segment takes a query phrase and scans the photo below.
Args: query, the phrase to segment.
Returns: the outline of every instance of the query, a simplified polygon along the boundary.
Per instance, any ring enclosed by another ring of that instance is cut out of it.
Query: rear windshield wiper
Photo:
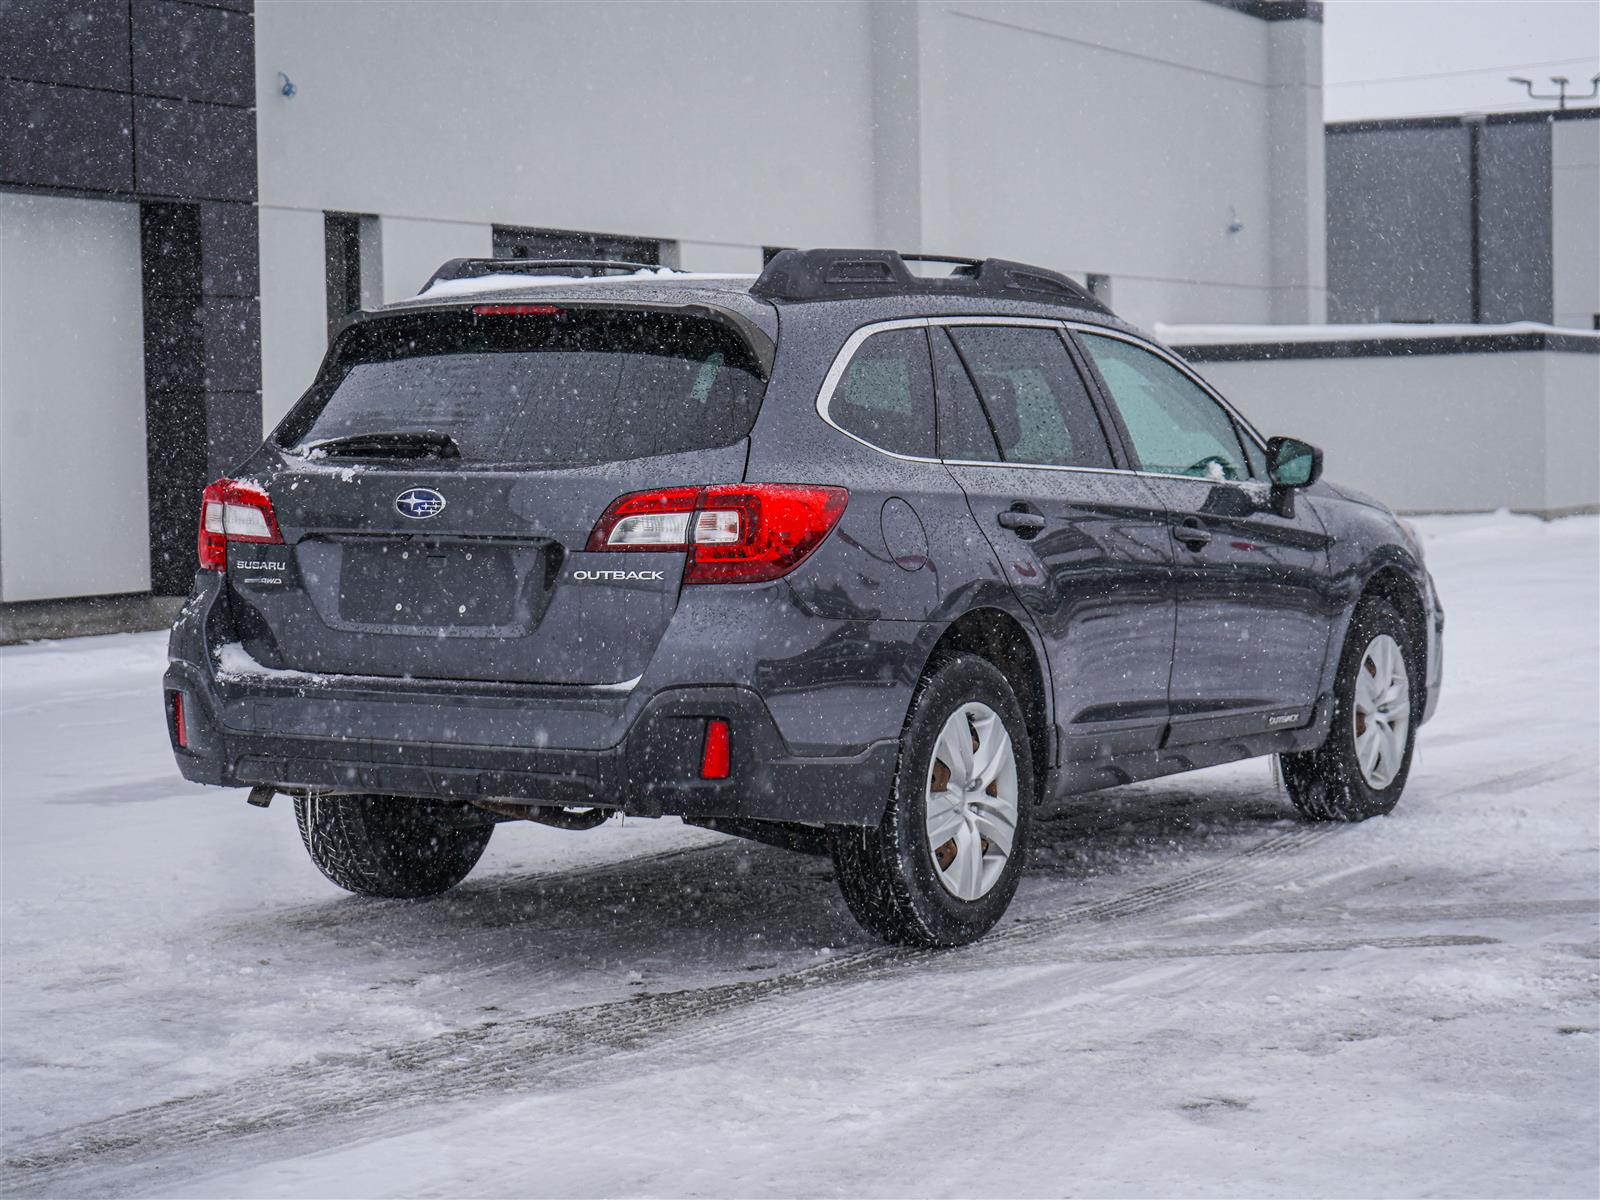
[[[313,457],[370,458],[427,458],[454,459],[460,457],[460,446],[449,434],[433,430],[413,430],[409,431],[381,431],[357,433],[310,443],[302,447],[302,452]]]

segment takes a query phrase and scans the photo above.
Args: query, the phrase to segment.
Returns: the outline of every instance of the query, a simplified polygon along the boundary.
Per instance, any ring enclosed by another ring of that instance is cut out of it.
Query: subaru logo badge
[[[439,492],[426,488],[412,488],[400,494],[395,501],[395,507],[402,515],[414,519],[426,519],[438,515],[446,507],[446,500]]]

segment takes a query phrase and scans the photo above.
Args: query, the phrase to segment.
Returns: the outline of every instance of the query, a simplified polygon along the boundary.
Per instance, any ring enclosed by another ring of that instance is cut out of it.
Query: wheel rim
[[[925,817],[931,861],[942,885],[954,896],[965,901],[977,900],[992,890],[1005,870],[1014,845],[1018,814],[1017,773],[1013,744],[999,715],[983,703],[973,702],[961,706],[947,720],[934,745],[926,785]]]
[[[1394,780],[1402,766],[1407,746],[1410,718],[1409,680],[1403,653],[1395,639],[1386,634],[1379,634],[1366,646],[1356,676],[1352,723],[1357,762],[1365,782],[1374,790],[1383,790]]]

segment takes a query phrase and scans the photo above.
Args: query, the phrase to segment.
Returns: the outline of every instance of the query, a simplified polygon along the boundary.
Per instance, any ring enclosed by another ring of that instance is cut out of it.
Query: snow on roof
[[[438,281],[418,294],[418,298],[444,298],[531,287],[584,285],[622,282],[659,281],[677,284],[708,280],[732,280],[755,279],[756,275],[747,273],[710,273],[688,272],[663,267],[641,269],[633,273],[596,276],[533,275],[505,272],[471,278]]]
[[[1537,333],[1600,338],[1600,331],[1566,328],[1535,322],[1516,322],[1505,324],[1442,324],[1396,323],[1298,325],[1156,324],[1152,327],[1158,339],[1172,345],[1200,345],[1424,339],[1472,336],[1496,336]]]

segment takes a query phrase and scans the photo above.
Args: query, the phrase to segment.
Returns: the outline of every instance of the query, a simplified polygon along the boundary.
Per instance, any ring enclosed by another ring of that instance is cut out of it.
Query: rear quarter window
[[[460,466],[582,466],[728,446],[749,435],[766,385],[751,350],[732,329],[708,318],[650,311],[588,311],[567,309],[552,315],[475,315],[470,310],[411,314],[359,324],[348,333],[313,388],[279,429],[276,440],[292,449],[315,452],[319,443],[361,434],[433,431],[448,434],[460,448]]]
[[[874,333],[857,347],[828,402],[828,415],[839,427],[882,449],[911,456],[930,457],[934,454],[934,395],[926,331],[920,327]]]

